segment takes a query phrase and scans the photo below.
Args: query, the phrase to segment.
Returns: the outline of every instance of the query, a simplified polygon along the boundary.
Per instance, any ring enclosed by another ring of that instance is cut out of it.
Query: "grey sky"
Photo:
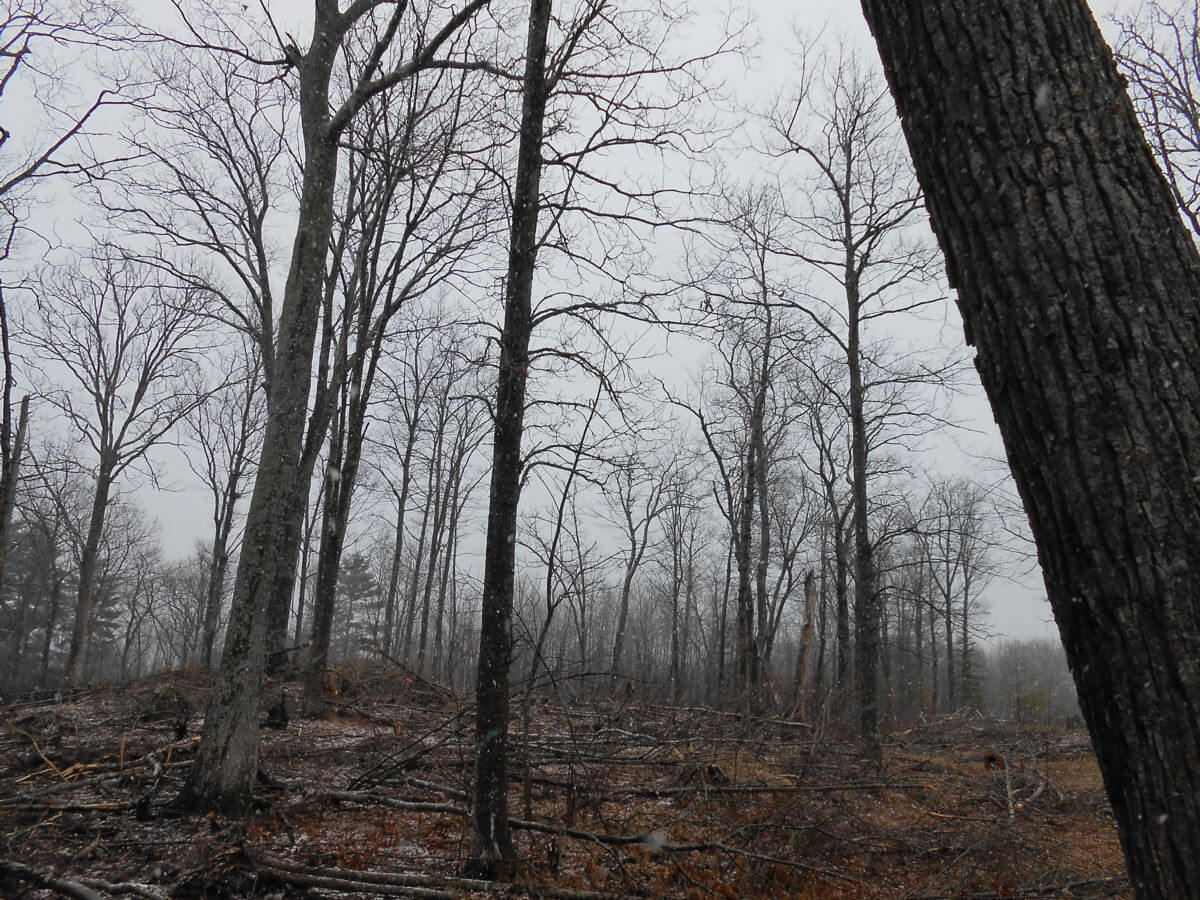
[[[741,76],[745,83],[738,86],[739,93],[748,96],[778,88],[788,77],[795,27],[810,35],[821,31],[845,38],[852,44],[874,52],[856,3],[845,0],[809,0],[799,3],[781,3],[770,0],[751,0],[748,6],[755,16],[759,35],[751,68]],[[137,500],[162,524],[160,533],[165,556],[176,557],[189,553],[196,541],[205,538],[210,528],[207,498],[176,451],[165,447],[158,455],[167,491],[143,487],[136,489]],[[972,375],[972,387],[956,402],[956,413],[966,427],[962,432],[933,441],[923,464],[947,474],[975,474],[992,479],[993,473],[982,472],[981,457],[1002,457],[1001,445],[988,405]],[[1013,636],[1047,636],[1055,634],[1048,606],[1042,599],[1040,575],[1034,572],[1015,582],[997,579],[987,593],[993,631]],[[956,310],[951,310],[945,333],[947,340],[962,341]],[[276,8],[291,9],[293,0],[271,4]]]

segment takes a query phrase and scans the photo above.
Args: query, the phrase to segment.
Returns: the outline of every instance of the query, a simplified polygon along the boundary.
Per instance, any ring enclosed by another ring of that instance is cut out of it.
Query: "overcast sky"
[[[796,3],[781,3],[776,0],[750,0],[748,7],[756,17],[758,33],[754,58],[738,89],[745,96],[777,89],[789,70],[796,28],[810,34],[822,31],[839,36],[873,54],[868,31],[856,3],[845,0],[806,0]],[[182,556],[209,533],[208,497],[197,487],[187,485],[193,478],[177,455],[168,450],[160,454],[166,490],[140,489],[136,492],[139,502],[160,521],[163,550],[168,557]],[[927,466],[948,474],[976,474],[987,480],[995,475],[981,471],[980,457],[1002,457],[1001,443],[988,406],[972,374],[972,386],[957,403],[956,412],[966,428],[959,434],[940,439],[931,446]],[[1019,637],[1056,635],[1039,577],[1035,571],[1017,582],[998,580],[989,589],[987,598],[991,607],[991,628],[995,633]],[[953,309],[946,339],[961,341],[961,329]],[[273,6],[289,8],[295,0],[276,0]]]

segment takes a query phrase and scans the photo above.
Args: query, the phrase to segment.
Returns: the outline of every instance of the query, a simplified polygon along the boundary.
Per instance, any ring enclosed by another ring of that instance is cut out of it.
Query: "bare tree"
[[[257,768],[258,725],[271,597],[290,599],[306,495],[302,458],[316,334],[325,295],[328,253],[333,227],[339,145],[351,120],[370,101],[424,68],[469,65],[460,58],[451,63],[438,58],[487,0],[473,0],[446,18],[412,53],[390,69],[384,69],[384,58],[410,12],[406,4],[388,6],[379,0],[354,3],[344,9],[334,0],[314,0],[313,34],[308,48],[302,51],[293,41],[283,41],[275,69],[296,75],[304,158],[295,235],[280,311],[274,358],[276,369],[268,390],[268,414],[255,484],[248,511],[222,664],[206,716],[203,739],[184,791],[191,806],[241,813],[248,808]],[[344,99],[333,97],[333,74],[349,34],[356,28],[368,28],[370,49],[361,68],[352,74]]]
[[[103,172],[106,162],[82,152],[94,118],[106,107],[115,104],[123,82],[119,76],[107,86],[80,97],[70,97],[70,83],[64,76],[69,56],[79,63],[92,52],[113,46],[115,15],[109,3],[73,4],[42,0],[13,0],[0,13],[0,106],[7,124],[19,119],[36,125],[23,136],[0,126],[0,264],[10,261],[36,188],[42,181],[58,176],[93,177]],[[4,276],[0,276],[0,362],[4,368],[0,380],[0,586],[3,579],[9,532],[26,441],[29,405],[26,396],[15,413],[12,400],[16,383]],[[32,115],[29,109],[31,95],[40,113]]]
[[[617,618],[610,661],[609,694],[615,693],[622,664],[631,594],[635,578],[647,551],[652,545],[651,530],[667,509],[672,473],[669,467],[661,464],[642,465],[634,455],[620,465],[614,476],[605,486],[605,497],[610,517],[621,532],[624,564],[618,596]]]
[[[488,141],[477,130],[481,109],[490,99],[475,72],[438,69],[416,73],[384,97],[368,102],[347,129],[347,140],[356,148],[348,163],[345,208],[337,227],[347,233],[345,251],[338,254],[340,291],[345,299],[331,378],[337,379],[324,487],[325,497],[315,598],[313,638],[305,706],[313,714],[322,706],[325,663],[337,575],[364,446],[368,414],[386,344],[393,337],[400,311],[429,297],[444,298],[466,282],[479,266],[477,257],[493,226],[495,184],[485,154],[471,152]],[[449,503],[439,504],[430,566],[437,562]],[[391,52],[402,55],[408,51],[404,41]],[[434,579],[427,579],[427,598]],[[350,53],[346,65],[356,66]],[[449,413],[450,396],[442,408]],[[423,626],[421,657],[425,651]]]
[[[70,654],[62,682],[66,687],[86,681],[90,618],[95,575],[109,502],[117,481],[130,466],[147,465],[147,456],[204,397],[198,360],[198,310],[207,299],[188,290],[178,294],[151,271],[107,252],[73,266],[53,269],[39,286],[39,301],[27,339],[47,379],[63,377],[68,387],[47,389],[46,399],[94,453],[94,491],[88,528],[80,560],[79,588]]]
[[[736,610],[739,690],[756,703],[782,607],[782,580],[776,582],[774,593],[769,585],[771,564],[795,558],[774,543],[777,533],[774,511],[786,502],[776,489],[785,472],[786,458],[795,450],[796,396],[786,376],[792,356],[809,352],[811,336],[788,302],[798,302],[800,286],[789,250],[795,232],[777,184],[723,189],[713,213],[718,225],[701,237],[689,260],[689,285],[702,292],[703,315],[712,322],[715,358],[703,379],[711,388],[707,400],[684,405],[696,416],[707,451],[717,465],[718,505],[729,526],[731,555],[737,570]]]
[[[530,349],[534,330],[565,321],[603,346],[610,344],[603,323],[609,316],[644,314],[644,294],[629,289],[631,265],[639,261],[639,230],[672,222],[670,209],[682,188],[673,185],[648,187],[621,162],[622,154],[638,149],[662,161],[675,154],[686,156],[705,142],[701,103],[707,92],[699,72],[712,53],[676,60],[668,55],[667,29],[679,19],[666,4],[656,3],[648,9],[625,8],[608,0],[582,0],[565,6],[555,19],[552,42],[550,0],[531,0],[521,90],[522,105],[515,177],[511,185],[511,223],[496,397],[492,475],[485,555],[476,720],[477,746],[470,871],[493,874],[516,858],[507,816],[505,751],[509,716],[511,639],[516,533],[524,460],[520,447],[529,407],[526,394],[531,365],[563,360],[598,376],[588,356],[566,339]],[[548,256],[565,268],[562,290],[553,289],[534,307],[535,272]],[[584,224],[605,234],[588,253],[576,230]],[[606,290],[591,287],[597,279]]]
[[[507,816],[507,741],[512,651],[511,631],[517,522],[522,470],[521,442],[526,402],[532,310],[533,281],[537,263],[544,128],[549,86],[547,80],[547,46],[552,0],[531,0],[522,89],[522,105],[516,176],[513,188],[508,260],[494,417],[493,453],[485,553],[482,613],[476,695],[476,731],[479,738],[475,756],[471,859],[467,870],[488,875],[517,856]]]
[[[972,671],[972,638],[977,635],[981,613],[979,594],[995,573],[993,558],[994,543],[991,533],[986,495],[980,487],[964,478],[935,480],[913,526],[919,535],[931,587],[941,599],[940,611],[943,618],[946,659],[946,709],[952,712],[969,701],[977,686]],[[954,650],[956,627],[958,631],[958,659],[956,664]]]
[[[887,372],[887,361],[871,344],[870,327],[885,317],[912,312],[943,299],[928,290],[938,273],[933,243],[920,230],[921,195],[901,141],[899,128],[883,82],[844,47],[831,59],[822,58],[809,47],[802,51],[803,67],[794,98],[772,115],[772,127],[781,152],[797,155],[808,170],[801,183],[803,200],[793,214],[804,235],[794,252],[833,285],[838,299],[815,299],[800,305],[843,353],[848,377],[846,407],[850,425],[854,547],[856,686],[861,735],[871,753],[878,755],[877,694],[881,610],[870,530],[869,441],[868,409],[870,389],[904,376]],[[930,382],[938,377],[934,371],[926,371]]]

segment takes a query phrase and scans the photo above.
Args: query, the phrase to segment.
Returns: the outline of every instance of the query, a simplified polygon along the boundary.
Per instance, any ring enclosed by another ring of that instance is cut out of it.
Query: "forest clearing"
[[[0,16],[0,896],[22,897],[631,896],[837,897],[1200,896],[1200,0],[860,0],[749,0],[5,0]]]
[[[1086,732],[1058,725],[1019,727],[974,716],[945,716],[887,736],[880,768],[864,764],[853,741],[778,718],[745,719],[712,709],[606,702],[561,704],[538,698],[526,731],[513,725],[510,804],[521,856],[509,884],[463,879],[471,766],[471,700],[393,667],[362,665],[333,670],[326,718],[264,727],[258,803],[248,820],[182,816],[172,808],[199,734],[193,714],[206,703],[207,676],[184,672],[79,691],[58,706],[51,700],[11,704],[0,712],[0,820],[3,896],[41,896],[38,884],[75,896],[285,896],[391,895],[445,897],[484,895],[562,897],[671,896],[936,897],[1130,896],[1117,834]]]

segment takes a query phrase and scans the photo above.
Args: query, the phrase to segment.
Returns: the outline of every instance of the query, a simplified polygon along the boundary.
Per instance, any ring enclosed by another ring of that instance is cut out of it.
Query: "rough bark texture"
[[[318,321],[336,179],[336,142],[329,133],[328,87],[332,65],[345,25],[317,17],[312,45],[301,63],[300,104],[305,142],[305,168],[291,262],[283,300],[274,378],[269,387],[269,409],[257,476],[247,516],[223,657],[206,716],[202,739],[184,794],[192,806],[240,814],[248,810],[258,764],[258,733],[270,598],[281,568],[296,551],[290,542],[290,511],[297,488],[312,369],[312,355]]]
[[[1147,147],[1116,68],[1084,0],[928,0],[906,3],[863,0],[879,45],[971,342],[1036,539],[1046,583],[1120,831],[1132,881],[1141,897],[1191,897],[1200,878],[1200,592],[1200,258]]]
[[[508,820],[507,793],[508,776],[506,755],[510,707],[511,624],[515,570],[516,532],[522,468],[521,447],[532,318],[532,292],[536,263],[544,119],[546,103],[546,51],[551,0],[531,0],[523,88],[520,141],[514,190],[503,328],[500,343],[490,499],[485,549],[476,707],[475,788],[473,800],[470,872],[495,876],[498,868],[515,860],[515,849]]]

